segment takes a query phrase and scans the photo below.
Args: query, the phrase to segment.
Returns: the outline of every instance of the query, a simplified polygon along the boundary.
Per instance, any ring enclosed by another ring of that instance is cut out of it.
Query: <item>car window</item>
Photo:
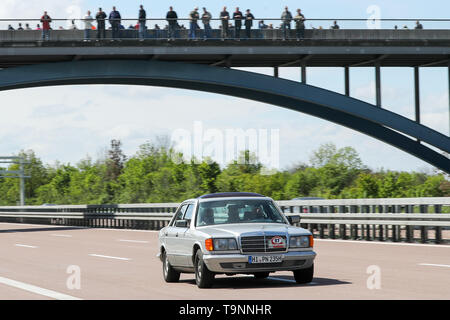
[[[171,226],[174,226],[176,221],[179,220],[181,220],[185,212],[188,205],[189,204],[186,204],[182,205],[180,209],[176,212],[176,215],[171,224]]]
[[[192,218],[194,207],[194,206],[195,205],[191,204],[188,206],[183,219],[186,220],[191,220]]]
[[[282,215],[272,201],[268,200],[231,200],[223,200],[200,202],[198,212],[198,218],[196,222],[196,226],[200,226],[235,223],[287,223]]]

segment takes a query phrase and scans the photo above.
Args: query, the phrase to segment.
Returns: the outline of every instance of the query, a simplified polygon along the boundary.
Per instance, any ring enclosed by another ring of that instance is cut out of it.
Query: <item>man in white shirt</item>
[[[90,35],[90,30],[91,30],[93,26],[92,23],[94,20],[92,16],[90,11],[87,11],[87,13],[84,17],[84,22],[85,26],[84,31],[84,41],[89,41]]]

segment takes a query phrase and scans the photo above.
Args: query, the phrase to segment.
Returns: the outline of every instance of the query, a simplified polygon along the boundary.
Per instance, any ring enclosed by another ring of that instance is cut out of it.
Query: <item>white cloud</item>
[[[82,14],[81,10],[84,0],[50,0],[28,1],[6,0],[2,0],[0,8],[0,18],[5,19],[39,19],[42,15],[44,11],[47,11],[50,16],[55,19],[70,19],[81,18]],[[15,26],[17,22],[10,23],[6,22],[1,22],[0,27],[3,28],[8,24],[12,24]],[[55,22],[55,24],[66,26],[67,22]],[[39,21],[30,22],[30,26],[35,26]]]

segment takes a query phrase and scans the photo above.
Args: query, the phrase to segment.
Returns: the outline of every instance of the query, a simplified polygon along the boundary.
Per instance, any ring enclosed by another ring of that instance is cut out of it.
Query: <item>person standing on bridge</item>
[[[423,29],[423,25],[419,22],[421,21],[416,21],[416,24],[415,29],[418,30],[422,30]]]
[[[140,5],[139,16],[139,37],[142,42],[145,38],[146,28],[146,12],[143,6],[144,5]]]
[[[48,14],[46,10],[43,15],[40,20],[40,21],[42,24],[42,40],[47,40],[47,42],[50,38],[50,28],[51,30],[50,24],[52,21],[51,17]]]
[[[121,16],[119,11],[117,11],[115,6],[113,6],[112,10],[109,16],[109,21],[111,25],[112,29],[112,38],[115,39],[119,37],[121,21]]]
[[[176,38],[176,30],[178,25],[177,22],[178,17],[176,12],[174,11],[172,5],[171,7],[170,5],[169,10],[166,15],[166,19],[168,22],[168,41],[173,40]]]
[[[104,38],[102,39],[106,38],[106,32],[105,21],[107,17],[106,13],[102,11],[102,8],[99,8],[99,10],[97,14],[96,13],[97,29],[97,39]]]
[[[291,30],[291,26],[292,16],[291,12],[289,11],[287,5],[285,8],[285,12],[284,10],[281,17],[282,22],[283,40],[286,40],[288,37],[289,39],[289,34]],[[288,28],[289,30],[289,31],[287,30]]]
[[[233,19],[235,22],[235,38],[239,40],[240,38],[240,33],[242,26],[243,15],[241,11],[240,12],[239,7],[237,7],[235,12],[233,14]]]
[[[199,27],[197,23],[197,22],[199,18],[198,7],[195,7],[193,11],[190,12],[189,17],[190,24],[189,25],[189,39],[195,39],[196,37],[196,32]]]
[[[211,31],[212,29],[210,23],[212,17],[211,13],[207,11],[205,7],[203,7],[203,13],[201,17],[204,28],[204,40],[205,40],[211,37]]]
[[[90,37],[90,32],[93,26],[92,23],[94,20],[92,16],[90,11],[87,11],[87,13],[83,18],[85,26],[84,31],[84,41],[89,41]]]
[[[301,13],[301,9],[297,9],[297,14],[294,19],[296,26],[296,33],[297,41],[304,38],[305,28],[305,18],[303,14]]]
[[[330,27],[331,29],[336,30],[340,29],[339,24],[338,26],[337,21],[334,21],[333,25]]]
[[[221,26],[221,31],[222,41],[226,38],[228,37],[229,23],[230,16],[227,10],[226,11],[227,7],[225,6],[220,14],[220,18],[222,23]]]
[[[250,9],[247,9],[246,12],[245,19],[245,23],[246,35],[249,40],[251,37],[251,29],[253,25],[253,21],[255,18],[251,12],[250,13]]]

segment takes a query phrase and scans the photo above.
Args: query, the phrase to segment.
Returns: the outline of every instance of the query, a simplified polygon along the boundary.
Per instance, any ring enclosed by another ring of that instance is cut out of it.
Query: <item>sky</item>
[[[33,149],[44,162],[51,164],[56,161],[74,164],[88,156],[95,159],[107,148],[111,139],[121,139],[126,155],[132,156],[140,145],[161,135],[170,135],[177,129],[193,130],[195,121],[201,121],[204,128],[224,131],[228,129],[278,129],[280,138],[279,153],[281,169],[300,163],[307,163],[312,154],[321,144],[331,142],[340,147],[351,146],[357,150],[365,164],[374,169],[417,171],[431,171],[430,165],[402,151],[357,132],[314,117],[266,104],[214,94],[167,88],[134,86],[112,86],[90,85],[24,89],[0,92],[0,157],[16,154],[21,150]],[[148,17],[154,18],[164,16],[169,5],[173,5],[179,16],[186,16],[194,6],[207,7],[216,17],[224,4],[232,11],[237,5],[243,10],[250,8],[257,18],[277,18],[286,4],[293,12],[298,6],[298,1],[227,1],[223,2],[174,0],[169,3],[158,4],[153,1],[124,1],[50,0],[30,1],[2,0],[0,18],[37,18],[46,9],[53,18],[80,18],[88,9],[94,12],[100,5],[107,13],[114,4],[124,17],[135,18],[140,4],[144,4]],[[307,18],[367,18],[373,13],[366,10],[374,4],[379,7],[381,18],[445,18],[441,12],[449,12],[450,3],[442,1],[378,1],[323,0],[302,2],[301,9]],[[421,68],[421,99],[423,124],[447,135],[449,131],[449,116],[448,77],[446,68]],[[382,90],[383,108],[390,110],[412,119],[414,114],[413,70],[409,68],[382,68]],[[374,104],[375,98],[375,81],[373,68],[352,68],[350,76],[352,97]],[[343,93],[344,89],[344,74],[342,68],[309,68],[307,74],[308,84]],[[280,77],[298,81],[301,71],[296,68],[281,68]],[[423,22],[425,28],[450,28],[450,24]],[[273,74],[271,68],[252,68],[245,71]],[[365,27],[365,21],[358,26],[342,23],[341,27]],[[320,23],[327,27],[326,22],[313,22],[316,28]],[[403,23],[413,27],[413,22]],[[382,25],[388,27],[395,22]]]

